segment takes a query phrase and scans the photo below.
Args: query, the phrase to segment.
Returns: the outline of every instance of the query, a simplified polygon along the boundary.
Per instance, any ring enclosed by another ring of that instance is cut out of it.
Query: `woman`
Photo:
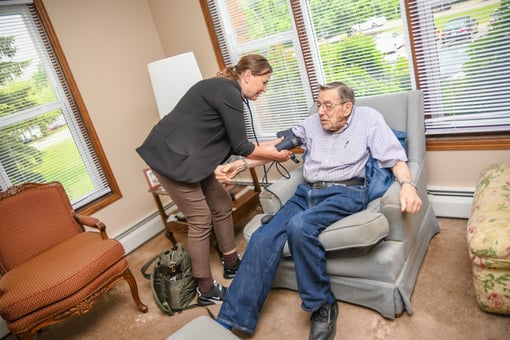
[[[192,261],[193,274],[198,280],[198,303],[204,305],[217,303],[223,300],[227,289],[216,283],[212,277],[209,260],[210,248],[210,235],[213,227],[223,257],[225,278],[234,278],[240,262],[235,243],[232,215],[232,203],[229,195],[214,175],[215,168],[233,154],[260,160],[273,159],[279,161],[289,160],[290,152],[285,150],[278,152],[274,146],[277,140],[259,146],[248,141],[243,116],[244,103],[248,104],[248,100],[255,100],[266,91],[272,72],[271,66],[263,56],[253,54],[242,57],[236,66],[226,68],[215,77],[200,81],[190,88],[173,110],[154,127],[143,144],[136,150],[154,172],[163,187],[184,214],[189,225],[188,234],[188,247]],[[247,170],[247,163],[244,158],[236,163],[244,170]]]

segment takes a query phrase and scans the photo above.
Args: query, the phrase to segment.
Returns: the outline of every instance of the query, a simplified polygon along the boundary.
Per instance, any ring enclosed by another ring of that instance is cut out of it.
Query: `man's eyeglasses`
[[[319,102],[316,102],[317,110],[318,110],[322,107],[325,111],[329,111],[333,109],[336,105],[342,105],[348,102],[334,103],[325,103],[323,104]]]

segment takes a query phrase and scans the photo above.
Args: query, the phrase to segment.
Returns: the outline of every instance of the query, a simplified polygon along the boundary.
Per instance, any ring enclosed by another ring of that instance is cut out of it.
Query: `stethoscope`
[[[275,164],[276,164],[276,168],[278,172],[283,176],[281,177],[290,178],[290,174],[288,170],[282,165],[278,162],[277,161],[273,161],[271,165],[267,168],[265,164],[263,166],[264,171],[264,175],[261,180],[262,183],[268,183],[268,173],[270,168]],[[257,146],[259,146],[260,145],[255,131],[253,115],[250,104],[249,105],[249,100],[243,96],[242,95],[242,100],[246,105],[248,109],[249,113],[252,132]],[[266,186],[265,190],[269,191]],[[278,198],[276,195],[274,196]],[[282,202],[279,203],[282,204]]]
[[[242,99],[243,101],[246,105],[248,109],[249,113],[251,127],[254,138],[257,145],[259,145],[259,142],[255,131],[254,124],[254,120],[252,110],[249,101],[246,97],[242,96]]]

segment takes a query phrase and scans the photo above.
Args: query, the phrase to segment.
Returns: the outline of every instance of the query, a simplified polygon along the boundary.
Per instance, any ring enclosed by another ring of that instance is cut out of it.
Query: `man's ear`
[[[343,116],[348,117],[352,112],[353,105],[352,102],[348,102],[345,104],[347,109],[348,109],[348,112]]]

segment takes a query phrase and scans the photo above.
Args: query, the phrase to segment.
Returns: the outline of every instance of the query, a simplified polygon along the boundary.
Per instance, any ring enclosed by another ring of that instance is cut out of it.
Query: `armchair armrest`
[[[387,239],[401,241],[414,235],[415,221],[422,220],[423,208],[421,213],[416,215],[401,212],[400,201],[400,184],[395,181],[381,198],[380,203],[380,207],[381,211],[388,221],[390,226],[390,232]],[[416,182],[418,194],[425,203],[427,199],[426,184],[426,178],[422,163],[420,164],[416,162],[407,162],[413,179]]]
[[[265,214],[275,214],[288,199],[295,193],[297,186],[303,182],[302,165],[292,171],[289,178],[283,178],[279,179],[263,190],[259,197],[263,210]]]
[[[109,238],[106,232],[106,227],[104,223],[95,217],[76,214],[74,216],[75,219],[79,224],[99,230],[101,235],[102,239],[107,239]]]

